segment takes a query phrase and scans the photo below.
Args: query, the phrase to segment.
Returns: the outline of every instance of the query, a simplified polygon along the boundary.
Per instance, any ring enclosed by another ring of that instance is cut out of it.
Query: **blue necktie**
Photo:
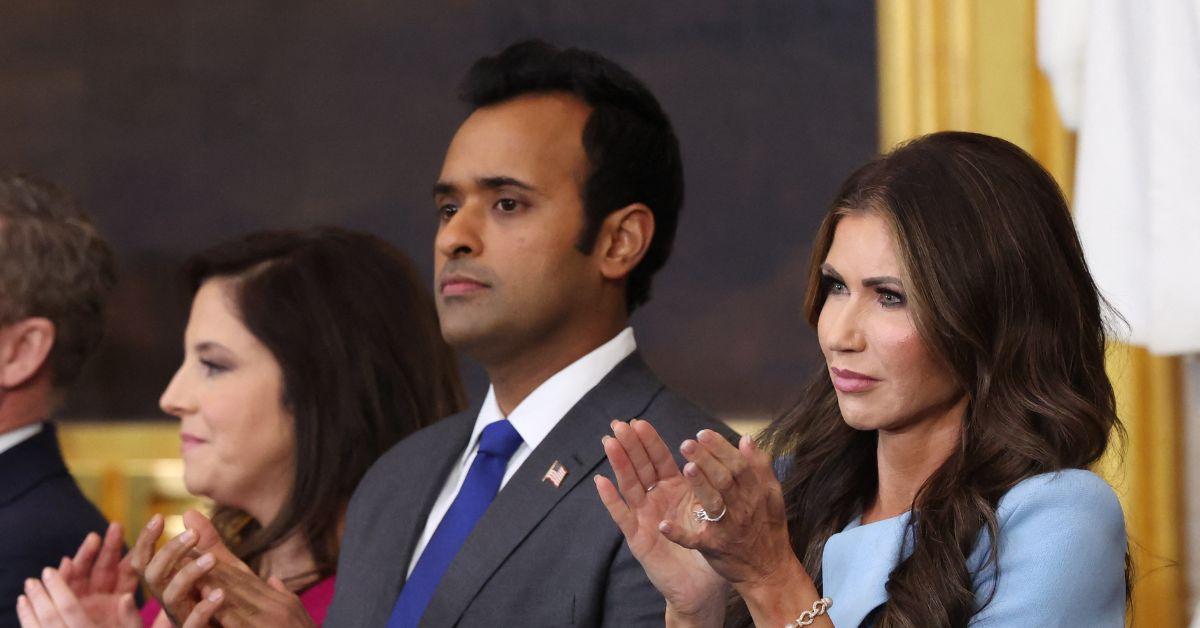
[[[508,420],[501,420],[485,426],[481,434],[478,452],[457,495],[430,539],[402,590],[388,622],[388,628],[416,627],[444,573],[478,521],[497,494],[509,460],[523,440]]]

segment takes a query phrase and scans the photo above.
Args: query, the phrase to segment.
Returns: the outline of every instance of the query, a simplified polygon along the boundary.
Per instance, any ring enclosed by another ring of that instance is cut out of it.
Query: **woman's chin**
[[[856,409],[847,413],[846,409],[842,409],[841,413],[844,422],[850,427],[859,431],[874,431],[884,428],[890,424],[893,417],[885,416],[880,413],[872,412],[865,412],[860,409]]]
[[[186,489],[193,496],[213,499],[212,492],[211,483],[197,473],[193,473],[189,474],[185,468],[183,476],[183,482]]]

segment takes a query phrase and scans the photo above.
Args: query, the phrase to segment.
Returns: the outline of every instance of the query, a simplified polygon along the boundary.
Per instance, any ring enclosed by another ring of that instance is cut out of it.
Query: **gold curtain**
[[[1069,197],[1073,186],[1075,136],[1064,129],[1055,109],[1050,88],[1036,64],[1036,0],[876,0],[879,59],[880,144],[884,150],[905,139],[933,131],[951,129],[976,131],[1003,137],[1025,148],[1057,178]],[[1143,349],[1117,343],[1109,353],[1108,370],[1117,392],[1119,411],[1129,434],[1122,460],[1115,448],[1097,468],[1118,491],[1124,508],[1135,568],[1131,625],[1160,628],[1185,625],[1185,573],[1183,562],[1182,453],[1182,377],[1178,359],[1154,357]]]

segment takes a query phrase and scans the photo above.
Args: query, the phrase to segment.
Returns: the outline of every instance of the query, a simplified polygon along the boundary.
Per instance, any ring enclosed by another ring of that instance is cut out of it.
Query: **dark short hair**
[[[55,325],[55,339],[47,360],[54,385],[59,388],[74,382],[103,337],[105,304],[116,282],[116,266],[112,250],[96,229],[87,214],[62,190],[50,183],[25,175],[0,177],[0,327],[30,317],[45,317]]]
[[[368,234],[328,227],[301,231],[263,231],[215,246],[191,258],[184,266],[185,279],[193,294],[210,278],[232,279],[231,298],[244,325],[272,354],[282,369],[284,404],[295,418],[295,470],[291,492],[274,522],[256,522],[232,507],[217,507],[213,520],[237,556],[253,566],[271,548],[298,530],[305,535],[321,577],[334,572],[339,548],[337,522],[355,487],[372,463],[399,439],[461,408],[463,397],[456,360],[440,334],[433,300],[407,258],[391,244]]]
[[[477,60],[462,83],[461,98],[474,109],[506,101],[525,94],[545,92],[566,92],[579,98],[592,108],[583,132],[583,144],[591,170],[582,191],[586,225],[577,245],[584,252],[592,250],[604,219],[613,212],[636,202],[648,206],[655,217],[655,233],[645,256],[629,276],[627,286],[627,308],[631,312],[650,298],[651,278],[669,259],[684,194],[683,172],[679,146],[669,118],[644,83],[618,64],[596,53],[575,48],[561,49],[538,39],[513,44],[496,55]]]

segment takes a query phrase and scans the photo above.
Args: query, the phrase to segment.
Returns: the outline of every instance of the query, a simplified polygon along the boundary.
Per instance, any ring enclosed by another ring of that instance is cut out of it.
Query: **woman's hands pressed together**
[[[218,533],[207,518],[194,510],[184,514],[186,531],[168,542],[155,554],[153,550],[155,542],[162,532],[162,520],[155,517],[143,531],[133,551],[133,567],[141,572],[148,587],[173,623],[187,628],[207,626],[211,618],[226,627],[267,625],[278,626],[313,626],[312,621],[299,599],[277,577],[264,581],[224,546]]]

